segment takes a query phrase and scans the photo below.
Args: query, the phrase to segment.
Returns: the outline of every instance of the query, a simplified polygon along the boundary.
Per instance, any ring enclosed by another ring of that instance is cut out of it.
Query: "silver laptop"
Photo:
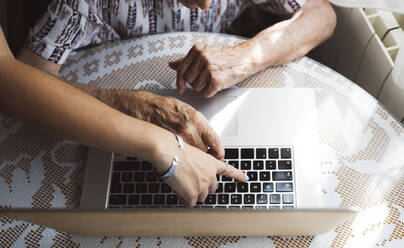
[[[313,92],[306,89],[273,89],[255,88],[253,89],[228,89],[209,99],[204,98],[197,93],[189,90],[183,96],[178,96],[174,90],[164,90],[152,91],[156,94],[175,97],[189,104],[203,113],[220,137],[225,148],[225,159],[229,164],[246,172],[250,179],[249,183],[239,183],[225,176],[217,176],[219,186],[215,194],[210,194],[203,203],[198,203],[195,208],[218,209],[279,209],[284,210],[298,208],[321,208],[322,204],[320,191],[319,166],[316,155],[318,150],[316,109]],[[165,183],[156,177],[149,162],[121,155],[89,148],[80,207],[86,209],[135,208],[183,208],[173,190]]]
[[[80,209],[0,209],[0,215],[24,220],[73,234],[99,236],[242,236],[295,235],[314,235],[329,231],[357,213],[352,209],[322,209],[319,174],[319,163],[316,159],[318,154],[316,119],[316,111],[313,92],[302,89],[229,89],[210,99],[206,99],[191,91],[178,98],[193,106],[204,114],[221,138],[226,150],[226,162],[243,170],[250,176],[250,181],[246,184],[234,182],[231,178],[217,177],[221,186],[203,202],[192,209],[183,207],[170,187],[155,176],[150,163],[133,158],[94,149],[89,150],[85,172]],[[154,93],[178,97],[174,91],[154,91]]]

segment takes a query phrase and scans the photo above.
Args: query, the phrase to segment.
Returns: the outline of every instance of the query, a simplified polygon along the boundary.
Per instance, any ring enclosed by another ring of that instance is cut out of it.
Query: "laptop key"
[[[280,206],[270,206],[269,208],[272,210],[280,210],[281,209]]]
[[[276,168],[276,160],[266,160],[266,170],[275,170]]]
[[[145,174],[144,172],[136,172],[134,175],[134,182],[144,182],[145,180],[146,175]]]
[[[229,204],[229,195],[227,194],[219,194],[218,197],[218,204]]]
[[[276,191],[279,192],[293,192],[293,183],[276,183]]]
[[[146,181],[149,182],[157,182],[158,180],[158,179],[154,172],[148,172],[146,175]]]
[[[110,195],[109,198],[109,205],[126,205],[127,201],[127,195]]]
[[[154,204],[161,205],[165,204],[165,195],[161,194],[157,194],[155,195],[154,196]]]
[[[145,171],[149,171],[152,170],[152,164],[150,162],[144,161],[143,161],[141,165],[141,170]]]
[[[133,176],[132,172],[123,172],[121,175],[121,182],[132,182],[132,178]]]
[[[251,161],[246,160],[242,160],[241,162],[240,169],[243,170],[251,170]]]
[[[222,175],[222,181],[227,181],[225,182],[229,181],[233,181],[233,179],[229,177]]]
[[[254,160],[253,163],[253,169],[256,170],[263,170],[264,168],[264,161],[262,160]]]
[[[237,169],[239,169],[239,161],[232,160],[228,162],[228,164],[236,168]]]
[[[145,183],[137,183],[135,187],[136,194],[137,193],[146,193],[147,189],[147,184]]]
[[[112,179],[111,178],[111,183],[112,185],[116,185],[120,184],[120,173],[118,172],[113,172]]]
[[[231,204],[242,204],[242,195],[240,194],[232,194],[230,198],[231,198]]]
[[[228,209],[240,209],[240,206],[229,206]]]
[[[292,173],[289,171],[284,171],[286,172],[280,171],[276,172],[273,172],[272,177],[274,182],[275,181],[291,181],[292,179]]]
[[[265,148],[257,148],[256,151],[256,158],[259,159],[266,159],[267,157],[267,153]]]
[[[244,194],[244,204],[255,204],[255,195],[253,194]]]
[[[257,181],[258,179],[258,172],[252,171],[254,172],[247,172],[247,176],[249,177],[249,181]]]
[[[140,196],[135,194],[131,195],[129,195],[128,198],[128,204],[131,205],[138,205],[140,202]]]
[[[224,191],[227,193],[231,193],[236,191],[236,184],[234,183],[225,183],[224,187]]]
[[[141,198],[141,204],[144,205],[151,205],[152,203],[152,195],[142,195]]]
[[[267,204],[268,202],[268,195],[266,194],[258,194],[257,197],[257,204]]]
[[[283,210],[287,210],[294,209],[294,206],[283,206]]]
[[[278,169],[281,170],[291,170],[292,168],[292,162],[289,160],[279,160],[278,163]]]
[[[283,194],[282,196],[282,200],[283,204],[293,204],[294,202],[294,195],[292,194]]]
[[[210,194],[210,196],[209,194],[205,200],[205,204],[212,205],[212,204],[216,204],[216,195],[214,194]]]
[[[251,206],[244,206],[246,205],[242,206],[242,209],[252,209],[255,207]]]
[[[225,148],[225,159],[238,159],[239,157],[239,149],[235,148],[236,149],[231,149],[227,148],[226,150]]]
[[[218,193],[222,193],[223,191],[223,183],[218,183],[218,186],[215,192]]]
[[[291,149],[289,148],[282,148],[281,151],[281,158],[284,159],[290,159],[291,157]]]
[[[111,185],[110,192],[111,193],[121,193],[122,191],[122,186],[124,185],[120,184],[115,184],[117,185]]]
[[[237,192],[248,192],[248,183],[238,183],[237,186]]]
[[[149,183],[148,186],[148,193],[159,193],[160,185],[159,183]]]
[[[128,171],[139,170],[140,168],[140,162],[136,161],[115,161],[114,164],[113,170],[116,171]]]
[[[167,204],[172,205],[176,205],[178,200],[177,195],[173,194],[169,194],[168,196],[167,194]]]
[[[253,159],[254,157],[254,149],[250,148],[242,148],[241,151],[241,159]]]
[[[273,192],[274,190],[274,188],[273,183],[263,183],[263,192]]]
[[[253,192],[261,192],[261,184],[259,183],[251,183],[250,186],[250,191]]]
[[[270,156],[267,156],[271,159],[278,159],[279,157],[279,149],[277,148],[272,148],[268,149],[268,155]]]
[[[123,189],[123,193],[134,193],[135,184],[133,183],[126,183],[125,185],[124,183]]]
[[[260,210],[266,210],[267,208],[267,206],[255,206],[255,209]]]
[[[270,172],[260,172],[259,175],[260,181],[270,181]]]
[[[280,194],[270,194],[270,204],[280,204]]]
[[[161,193],[171,193],[172,191],[171,187],[166,183],[162,183],[164,184],[161,184]]]
[[[225,206],[215,206],[215,209],[227,209],[227,207]]]

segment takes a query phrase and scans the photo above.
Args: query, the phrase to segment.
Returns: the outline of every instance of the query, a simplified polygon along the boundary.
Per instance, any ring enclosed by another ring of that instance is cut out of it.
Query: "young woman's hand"
[[[248,182],[245,173],[238,169],[219,160],[195,147],[185,143],[185,148],[181,151],[178,147],[178,143],[174,135],[171,135],[167,140],[162,140],[155,154],[155,160],[152,162],[158,174],[163,175],[169,170],[174,156],[178,156],[179,162],[176,168],[174,175],[168,179],[166,181],[176,192],[180,199],[182,199],[187,207],[193,207],[198,202],[204,202],[208,194],[215,192],[218,184],[216,177],[217,174],[233,178],[240,182]]]

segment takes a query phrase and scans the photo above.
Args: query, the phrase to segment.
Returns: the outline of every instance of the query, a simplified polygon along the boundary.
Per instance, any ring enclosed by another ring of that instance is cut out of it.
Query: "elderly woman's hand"
[[[200,149],[205,152],[208,152],[215,157],[219,159],[224,159],[224,151],[219,137],[202,114],[187,104],[174,98],[161,96],[143,91],[132,91],[122,90],[114,94],[114,107],[130,115],[142,120],[150,122],[182,136],[187,143]]]
[[[208,9],[211,3],[211,0],[180,0],[180,2],[184,5],[189,8],[200,8],[200,9],[204,10]]]
[[[249,60],[249,55],[240,47],[219,47],[197,43],[192,48],[184,58],[176,61],[170,62],[169,65],[172,69],[177,70],[177,89],[180,95],[185,91],[187,81],[193,88],[195,90],[202,93],[205,97],[211,97],[217,93],[217,92],[237,83],[248,77],[252,73],[251,64]]]

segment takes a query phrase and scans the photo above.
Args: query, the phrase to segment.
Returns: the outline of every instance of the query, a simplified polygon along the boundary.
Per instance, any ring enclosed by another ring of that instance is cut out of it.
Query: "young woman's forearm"
[[[31,123],[53,134],[85,144],[107,150],[142,156],[147,159],[155,149],[154,142],[158,139],[157,135],[167,132],[167,131],[151,124],[128,116],[108,106],[94,98],[50,75],[18,61],[10,56],[0,57],[0,110],[4,112]]]

